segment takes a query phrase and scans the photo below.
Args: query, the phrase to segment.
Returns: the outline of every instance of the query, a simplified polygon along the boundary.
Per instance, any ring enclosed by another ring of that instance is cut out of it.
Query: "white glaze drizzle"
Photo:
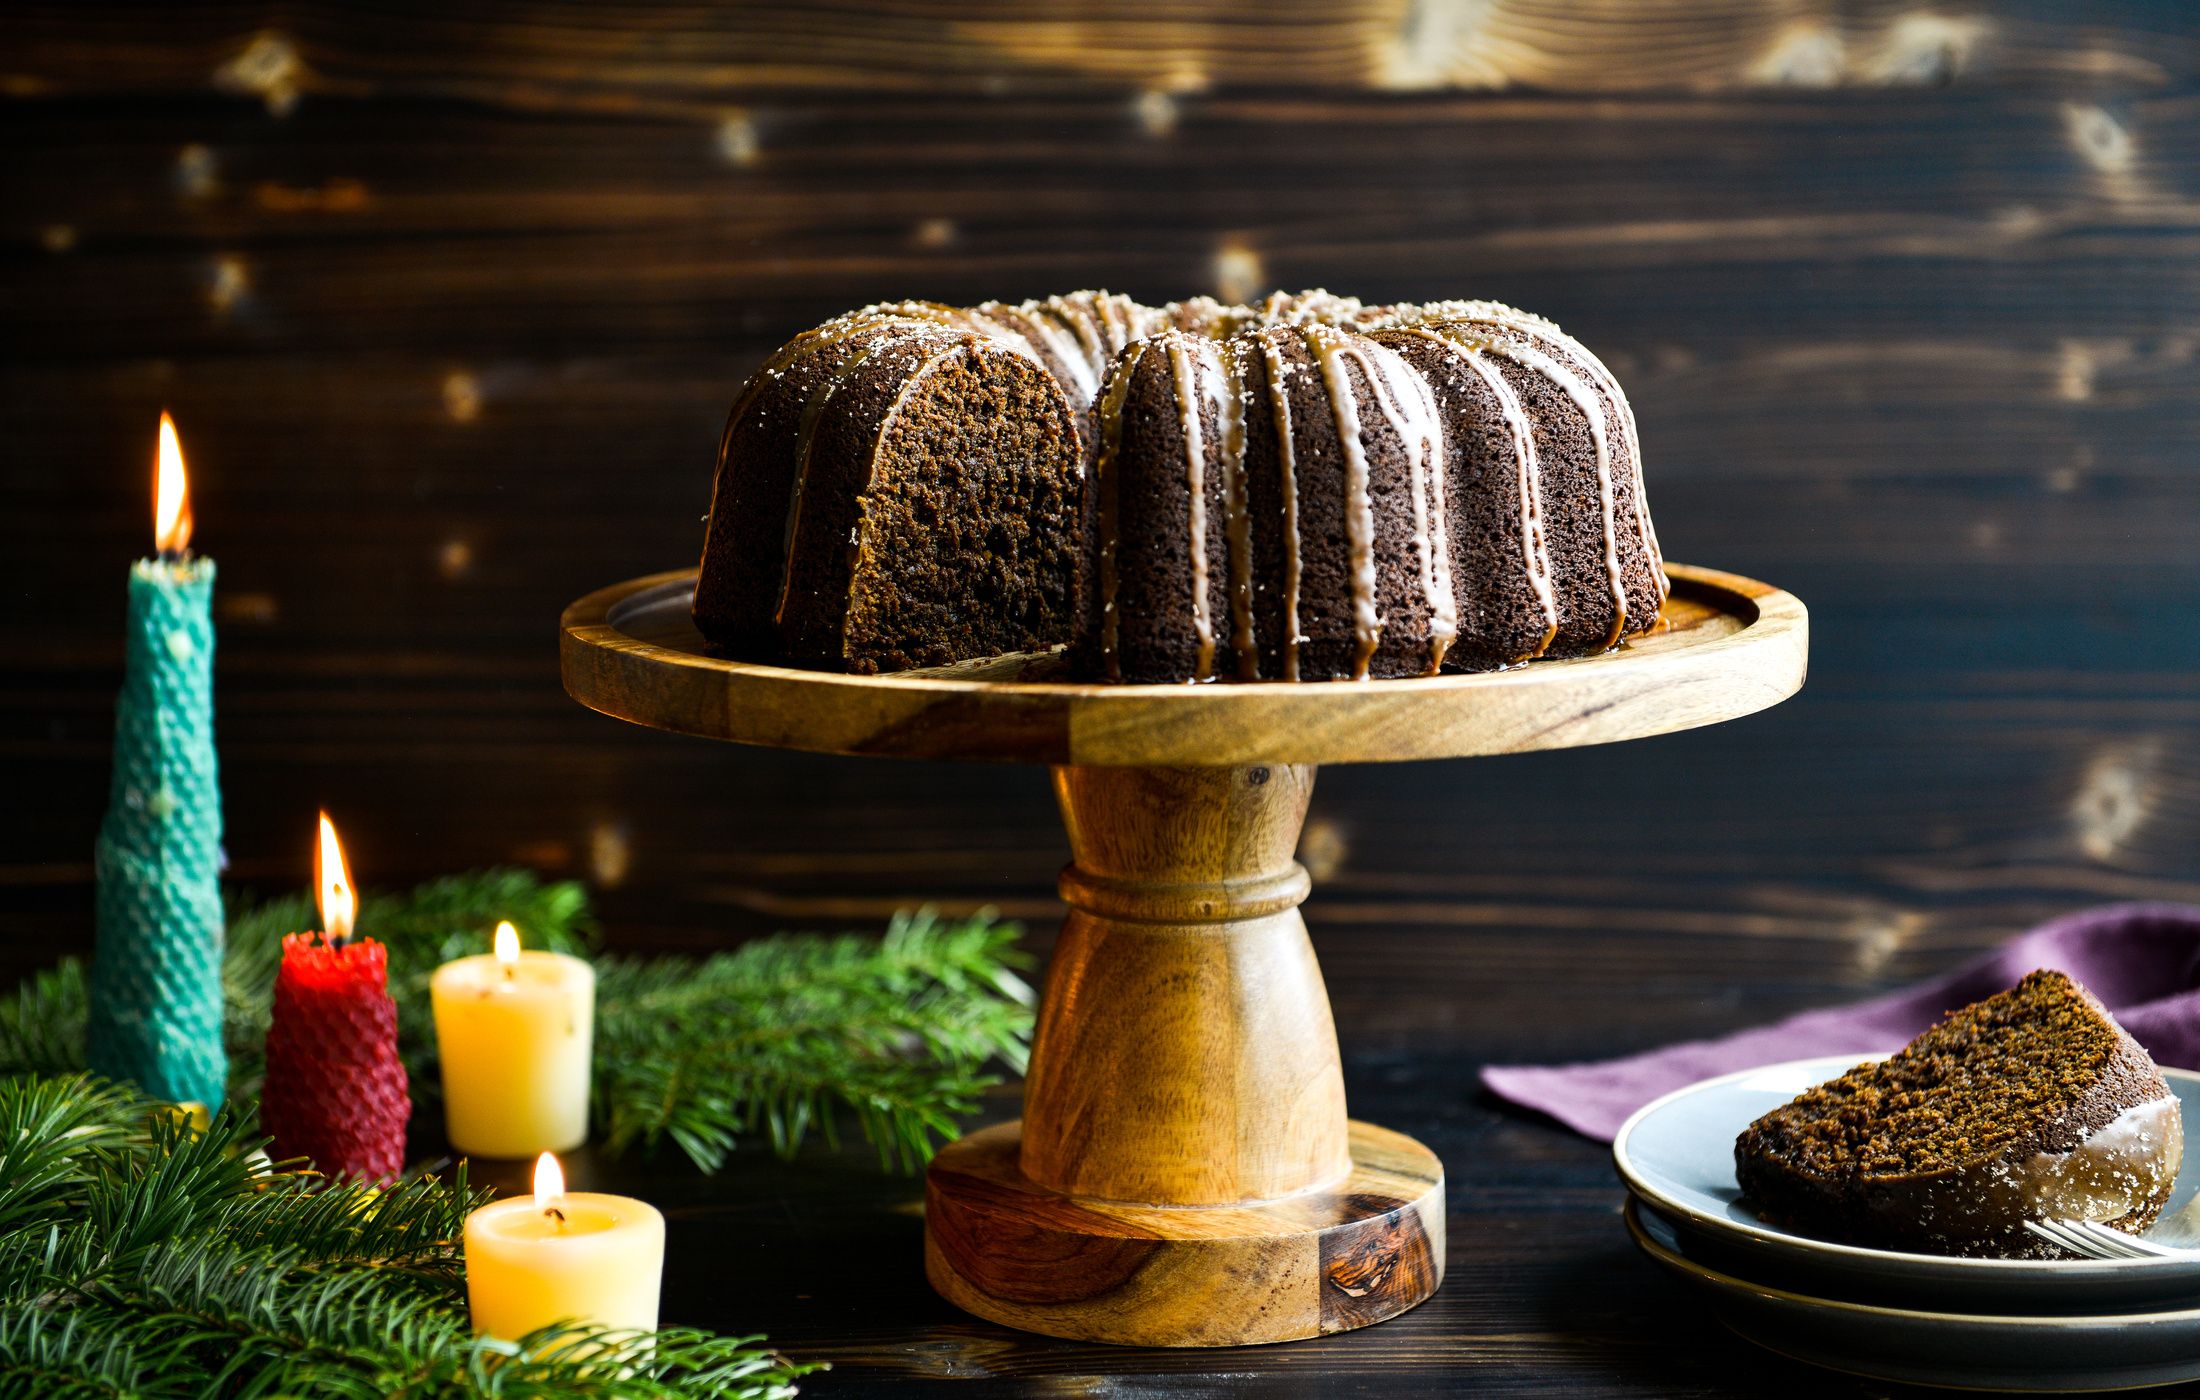
[[[1096,382],[1104,381],[1112,356],[1107,348],[1089,311],[1069,298],[1057,296],[1046,299],[1045,308],[1074,335],[1080,345],[1091,374]]]
[[[1268,336],[1259,339],[1266,366],[1268,386],[1278,445],[1285,551],[1284,565],[1283,634],[1281,644],[1284,678],[1293,682],[1299,680],[1299,646],[1301,642],[1299,610],[1302,566],[1295,451],[1285,367],[1279,346]]]
[[[1414,332],[1450,345],[1494,396],[1513,440],[1518,471],[1524,565],[1543,620],[1543,634],[1532,652],[1518,660],[1527,660],[1541,655],[1555,638],[1557,626],[1556,598],[1541,520],[1541,480],[1531,427],[1522,404],[1504,376],[1493,368],[1472,345],[1445,337],[1441,333],[1422,326]]]
[[[1074,337],[1056,320],[1039,313],[1030,303],[1019,306],[996,305],[989,309],[994,320],[1009,320],[1027,343],[1037,350],[1042,346],[1073,377],[1074,405],[1080,408],[1090,405],[1099,393],[1099,382],[1091,363]]]
[[[1224,492],[1226,550],[1230,576],[1228,589],[1232,620],[1231,641],[1239,680],[1253,680],[1259,677],[1259,656],[1254,630],[1252,598],[1252,548],[1245,463],[1246,437],[1243,377],[1239,345],[1223,344],[1216,355],[1215,373],[1207,381],[1217,419]]]
[[[1425,381],[1393,352],[1369,340],[1348,351],[1361,367],[1379,409],[1407,449],[1414,526],[1411,542],[1416,553],[1423,592],[1430,611],[1430,660],[1427,674],[1436,674],[1457,632],[1457,614],[1448,559],[1448,532],[1441,492],[1444,440],[1436,408]],[[1432,478],[1437,478],[1433,496],[1429,485]]]
[[[2145,1205],[2175,1179],[2182,1161],[2183,1131],[2178,1099],[2171,1097],[2133,1104],[2069,1149],[2059,1152],[2038,1152],[2015,1166],[2010,1176],[2023,1195],[2027,1214],[2041,1218],[2074,1217],[2101,1221],[2115,1220]]]
[[[1624,633],[1629,613],[1624,571],[1618,550],[1618,521],[1607,423],[1601,398],[1569,368],[1539,349],[1504,339],[1491,339],[1484,342],[1487,353],[1521,364],[1557,384],[1585,417],[1595,447],[1604,557],[1614,616],[1603,645],[1606,649],[1616,644]]]
[[[1599,388],[1615,404],[1626,431],[1637,533],[1651,562],[1655,585],[1661,602],[1670,595],[1671,586],[1656,533],[1649,515],[1643,479],[1641,439],[1630,401],[1610,369],[1587,347],[1549,319],[1496,301],[1449,302],[1416,309],[1423,319],[1444,318],[1487,321],[1551,343],[1583,365]]]
[[[1368,680],[1371,662],[1379,646],[1383,621],[1378,615],[1375,597],[1376,575],[1373,551],[1373,520],[1369,472],[1356,404],[1343,364],[1341,333],[1329,327],[1309,324],[1302,332],[1319,368],[1336,425],[1346,467],[1344,514],[1348,544],[1351,602],[1354,621],[1355,651],[1352,680]]]

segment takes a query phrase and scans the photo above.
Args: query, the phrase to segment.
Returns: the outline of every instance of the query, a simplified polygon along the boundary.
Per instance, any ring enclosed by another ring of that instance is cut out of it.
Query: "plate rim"
[[[2087,1314],[2006,1314],[1938,1311],[1826,1298],[1749,1280],[1719,1270],[1683,1255],[1650,1237],[1639,1216],[1650,1204],[1631,1194],[1623,1208],[1623,1218],[1633,1243],[1660,1265],[1722,1291],[1749,1293],[1778,1302],[1881,1320],[1896,1318],[1955,1324],[1973,1324],[1996,1331],[2020,1330],[2043,1326],[2056,1329],[2114,1327],[2181,1322],[2200,1324],[2200,1307],[2134,1312]]]
[[[2058,1277],[2109,1277],[2156,1272],[2166,1263],[2200,1264],[2200,1260],[2036,1260],[1981,1258],[1878,1249],[1812,1238],[1706,1212],[1651,1187],[1629,1156],[1626,1145],[1641,1121],[1672,1102],[1752,1075],[1845,1058],[1853,1065],[1884,1059],[1894,1050],[1805,1057],[1732,1071],[1674,1089],[1643,1105],[1622,1122],[1612,1141],[1612,1155],[1617,1172],[1630,1194],[1659,1211],[1703,1227],[1717,1235],[1736,1236],[1776,1248],[1826,1253],[1858,1263],[1897,1261],[1907,1264],[1921,1262],[1958,1271],[2027,1277],[2051,1272]],[[2158,1065],[2165,1078],[2181,1079],[2200,1091],[2200,1072]]]

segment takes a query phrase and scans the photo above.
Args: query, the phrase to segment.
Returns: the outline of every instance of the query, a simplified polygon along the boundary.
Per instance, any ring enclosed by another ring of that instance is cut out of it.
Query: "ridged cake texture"
[[[1380,306],[1315,290],[1235,306],[1204,297],[1154,308],[1105,291],[961,308],[926,302],[885,303],[835,318],[784,345],[741,390],[723,436],[694,615],[708,638],[740,654],[872,673],[1069,644],[1077,669],[1099,679],[1139,682],[1369,679],[1485,669],[1605,650],[1653,626],[1668,586],[1644,496],[1633,411],[1608,368],[1549,321],[1489,301]]]

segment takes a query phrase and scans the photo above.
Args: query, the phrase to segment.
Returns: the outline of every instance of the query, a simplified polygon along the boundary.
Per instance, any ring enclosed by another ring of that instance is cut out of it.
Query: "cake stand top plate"
[[[1067,681],[1059,655],[1009,657],[891,675],[859,676],[737,661],[715,654],[689,617],[696,571],[669,572],[615,584],[572,603],[561,618],[561,664],[568,693],[589,708],[642,725],[719,740],[842,754],[1107,766],[1183,766],[1390,761],[1501,754],[1629,740],[1733,719],[1774,705],[1800,689],[1806,670],[1807,613],[1794,596],[1750,579],[1697,567],[1670,565],[1674,587],[1657,628],[1605,656],[1531,664],[1500,672],[1367,682],[1111,685]]]

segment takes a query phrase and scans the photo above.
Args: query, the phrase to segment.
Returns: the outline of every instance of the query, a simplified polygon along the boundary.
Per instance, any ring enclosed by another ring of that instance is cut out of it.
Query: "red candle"
[[[333,827],[324,812],[316,862],[324,932],[286,935],[276,982],[261,1101],[261,1126],[273,1140],[271,1152],[277,1160],[306,1157],[325,1175],[377,1182],[402,1173],[410,1102],[408,1080],[398,1055],[396,1007],[387,991],[386,948],[371,939],[350,940],[356,902]]]

